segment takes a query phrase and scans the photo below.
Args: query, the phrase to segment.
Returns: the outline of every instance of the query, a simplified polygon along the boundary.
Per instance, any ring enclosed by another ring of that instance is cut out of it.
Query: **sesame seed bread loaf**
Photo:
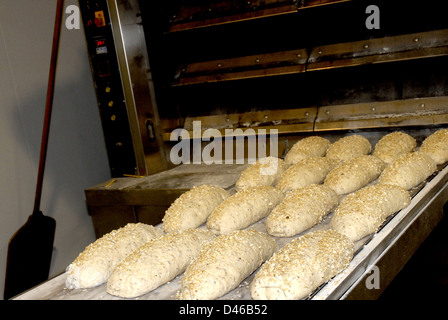
[[[242,171],[240,176],[235,185],[235,190],[239,191],[245,189],[257,186],[271,186],[275,185],[282,174],[287,168],[287,166],[283,160],[279,158],[270,156],[270,157],[263,158],[252,164]]]
[[[416,139],[408,134],[401,132],[392,132],[382,137],[375,146],[374,150],[372,154],[382,160],[387,164],[391,163],[398,157],[403,154],[409,153],[414,151],[417,145]]]
[[[332,230],[321,230],[308,233],[293,240],[278,251],[265,263],[255,275],[253,280],[250,285],[250,291],[251,297],[255,300],[295,300],[304,298],[311,294],[315,289],[326,282],[345,269],[349,264],[353,257],[354,251],[354,244],[346,237]]]
[[[312,157],[297,162],[297,163],[289,167],[281,176],[276,186],[280,190],[285,193],[291,190],[301,188],[311,184],[321,184],[329,172],[337,166],[340,162],[339,160],[323,157]]]
[[[287,165],[291,165],[296,163],[301,160],[312,157],[321,157],[325,156],[327,150],[330,145],[331,144],[329,140],[322,137],[316,136],[311,136],[302,139],[295,143],[285,156],[284,160]]]
[[[397,185],[407,190],[409,190],[421,183],[437,170],[436,162],[424,152],[417,151],[412,153],[406,154],[399,157],[382,172],[378,180],[378,183],[383,184],[388,184]]]
[[[218,237],[210,243],[205,245],[198,256],[187,268],[181,280],[181,298],[187,300],[210,300],[218,298],[237,287],[241,282],[251,274],[265,261],[274,253],[277,247],[275,240],[265,233],[248,229],[250,230],[240,230],[224,235]]]
[[[231,195],[225,190],[223,188],[211,185],[201,185],[195,187],[184,193],[172,203],[170,207],[166,210],[165,215],[162,220],[163,224],[162,225],[165,232],[170,233],[197,227],[205,223],[209,216],[218,205]]]
[[[106,234],[89,245],[86,248],[67,268],[66,286],[68,289],[91,288],[105,283],[116,266],[127,256],[147,242],[163,234],[162,229],[141,223],[130,223],[123,227]]]
[[[323,184],[331,188],[339,195],[341,195],[356,191],[371,182],[378,178],[381,173],[384,169],[386,165],[381,159],[371,155],[364,155],[346,161],[328,173]]]
[[[330,188],[326,186],[313,184],[305,187],[288,192],[282,202],[272,210],[266,220],[266,229],[269,234],[278,237],[290,237],[295,235],[310,228],[318,223],[339,204],[339,196]]]
[[[409,193],[401,187],[392,185],[380,185],[376,185],[368,186],[349,195],[343,199],[335,211],[330,224],[332,229],[349,237],[352,241],[356,241],[364,237],[377,231],[379,227],[383,224],[387,217],[408,206],[411,199]]]
[[[330,145],[326,153],[326,157],[339,160],[344,161],[363,155],[367,155],[372,151],[372,147],[368,139],[360,135],[350,135],[341,138],[336,141]]]
[[[127,298],[133,298],[147,293],[166,283],[185,271],[187,267],[199,253],[203,245],[213,240],[215,237],[213,233],[209,231],[201,229],[191,229],[174,233],[166,234],[161,237],[152,240],[146,243],[124,259],[115,269],[112,273],[107,283],[106,292],[112,295]]]
[[[419,151],[427,153],[437,164],[442,164],[448,161],[448,129],[440,129],[429,136],[423,141]]]
[[[225,234],[237,230],[243,229],[256,222],[264,218],[270,213],[272,209],[280,203],[283,198],[283,193],[274,187],[270,186],[262,186],[241,190],[228,198],[217,207],[209,217],[206,224],[207,228],[218,235]]]

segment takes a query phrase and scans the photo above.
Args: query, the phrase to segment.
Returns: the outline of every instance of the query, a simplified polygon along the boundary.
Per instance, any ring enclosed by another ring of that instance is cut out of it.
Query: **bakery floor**
[[[445,205],[444,212],[444,216],[440,222],[400,272],[389,285],[378,299],[383,300],[413,300],[417,299],[440,300],[448,300],[448,206]]]

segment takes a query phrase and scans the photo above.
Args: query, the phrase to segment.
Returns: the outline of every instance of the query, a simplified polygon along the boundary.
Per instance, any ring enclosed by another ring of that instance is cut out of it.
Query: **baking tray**
[[[407,232],[412,232],[411,226],[421,217],[433,210],[432,204],[445,204],[448,199],[448,166],[439,166],[438,170],[422,184],[411,191],[412,199],[409,206],[390,217],[383,225],[379,231],[355,242],[355,255],[348,267],[342,272],[329,281],[318,288],[306,299],[317,300],[344,299],[348,297],[351,291],[363,286],[363,280],[370,272],[373,266],[393,247],[399,245],[399,239]],[[66,289],[65,284],[66,275],[63,273],[16,297],[17,300],[107,300],[121,300],[121,298],[106,293],[106,284],[88,289]],[[166,284],[149,293],[133,299],[135,300],[179,300],[182,274]],[[256,272],[247,278],[235,289],[217,300],[250,300],[249,285]],[[275,238],[279,248],[305,233],[328,228],[333,214],[331,212],[323,221],[299,235],[287,238]],[[247,228],[266,232],[265,218]],[[387,262],[392,265],[396,263],[393,259]],[[415,237],[416,242],[420,240]]]

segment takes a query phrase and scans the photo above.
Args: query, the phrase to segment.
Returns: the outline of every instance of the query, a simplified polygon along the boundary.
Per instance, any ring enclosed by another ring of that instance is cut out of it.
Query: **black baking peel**
[[[57,3],[51,57],[44,119],[39,164],[34,206],[33,212],[29,217],[27,221],[11,238],[8,246],[8,250],[4,294],[4,299],[8,299],[48,279],[52,255],[56,224],[55,219],[44,215],[40,209],[41,196],[49,132],[51,113],[53,101],[56,71],[63,6],[63,0],[58,0]]]

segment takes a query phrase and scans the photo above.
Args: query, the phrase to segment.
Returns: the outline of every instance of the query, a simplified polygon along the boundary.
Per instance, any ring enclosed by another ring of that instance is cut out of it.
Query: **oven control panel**
[[[112,177],[118,177],[124,174],[135,174],[136,170],[136,163],[123,89],[119,67],[115,49],[106,0],[79,0],[80,7],[86,38],[92,73],[100,114]]]

